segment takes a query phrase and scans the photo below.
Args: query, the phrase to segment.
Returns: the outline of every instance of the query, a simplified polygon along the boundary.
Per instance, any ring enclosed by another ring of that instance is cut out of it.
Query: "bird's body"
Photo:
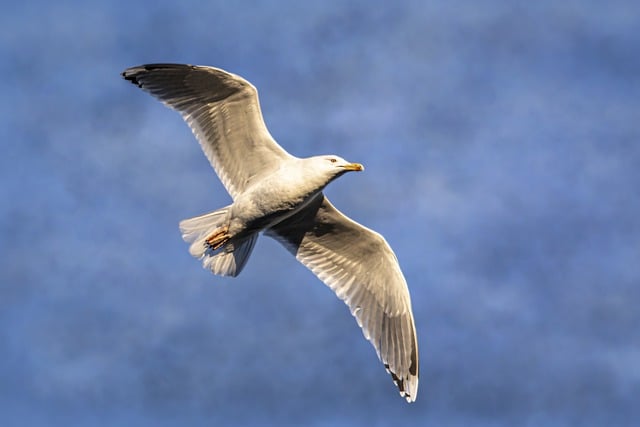
[[[248,228],[261,230],[269,227],[281,221],[294,214],[304,207],[316,196],[322,191],[329,181],[343,172],[335,168],[313,168],[312,165],[328,163],[332,166],[339,161],[335,156],[320,156],[304,159],[293,158],[286,160],[286,164],[261,180],[251,184],[244,192],[234,199],[231,217],[239,219],[246,224]],[[341,164],[355,168],[359,167],[340,159]],[[331,160],[336,160],[332,164]]]
[[[395,256],[383,237],[346,217],[331,205],[322,192],[328,183],[349,171],[361,171],[364,167],[333,155],[298,158],[290,155],[275,142],[264,125],[255,88],[243,78],[216,68],[176,64],[150,64],[124,70],[123,76],[181,113],[192,129],[209,160],[234,200],[232,204],[210,213],[182,221],[180,227],[184,239],[191,244],[189,252],[215,274],[235,276],[239,274],[249,257],[260,232],[279,241],[333,290],[347,304],[407,401],[415,401],[418,384],[418,349],[409,293]]]

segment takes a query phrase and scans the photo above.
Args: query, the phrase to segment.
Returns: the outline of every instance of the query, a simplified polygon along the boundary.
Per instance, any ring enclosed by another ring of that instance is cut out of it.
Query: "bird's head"
[[[365,169],[361,164],[349,162],[339,156],[331,155],[322,155],[303,159],[301,164],[302,168],[301,172],[304,176],[304,180],[312,187],[321,190],[330,182],[347,172],[354,171],[361,171]]]
[[[319,164],[321,169],[325,171],[332,176],[339,176],[346,172],[353,171],[363,171],[364,169],[363,165],[358,163],[352,163],[338,156],[334,155],[326,155],[322,156],[318,156],[314,158],[314,163]]]

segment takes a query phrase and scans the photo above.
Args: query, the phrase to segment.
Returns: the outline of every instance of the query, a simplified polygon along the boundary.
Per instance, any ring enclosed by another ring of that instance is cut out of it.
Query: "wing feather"
[[[311,204],[300,212],[264,232],[279,241],[327,285],[347,304],[366,338],[372,343],[378,356],[392,376],[404,397],[409,401],[414,401],[417,393],[419,370],[417,340],[408,289],[394,253],[381,235],[353,221],[338,211],[321,193]]]
[[[126,69],[122,74],[124,78],[137,85],[170,107],[180,112],[199,142],[205,154],[229,193],[233,197],[242,192],[253,179],[269,173],[277,168],[282,160],[292,157],[276,143],[266,128],[261,112],[256,88],[241,77],[217,68],[177,64],[148,64]]]

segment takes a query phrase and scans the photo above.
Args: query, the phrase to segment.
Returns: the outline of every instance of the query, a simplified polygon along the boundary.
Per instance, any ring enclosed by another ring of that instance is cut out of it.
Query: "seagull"
[[[322,191],[330,182],[348,172],[365,170],[361,164],[348,162],[335,154],[298,158],[285,151],[271,136],[263,120],[256,88],[242,77],[214,67],[182,64],[148,64],[129,68],[122,72],[122,77],[149,93],[169,107],[178,111],[191,129],[212,166],[233,200],[230,205],[206,214],[181,221],[179,225],[184,240],[190,244],[189,252],[216,275],[237,277],[245,265],[261,232],[280,243],[334,292],[348,307],[404,398],[409,402],[415,401],[418,387],[419,367],[417,338],[408,287],[394,252],[380,234],[350,219],[333,206]]]

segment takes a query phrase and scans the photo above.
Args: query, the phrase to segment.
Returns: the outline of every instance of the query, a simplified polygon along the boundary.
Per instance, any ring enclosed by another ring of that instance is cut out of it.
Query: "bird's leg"
[[[223,246],[229,239],[229,235],[227,234],[229,229],[228,224],[217,229],[212,233],[205,239],[205,243],[207,247],[213,250],[216,250]]]

